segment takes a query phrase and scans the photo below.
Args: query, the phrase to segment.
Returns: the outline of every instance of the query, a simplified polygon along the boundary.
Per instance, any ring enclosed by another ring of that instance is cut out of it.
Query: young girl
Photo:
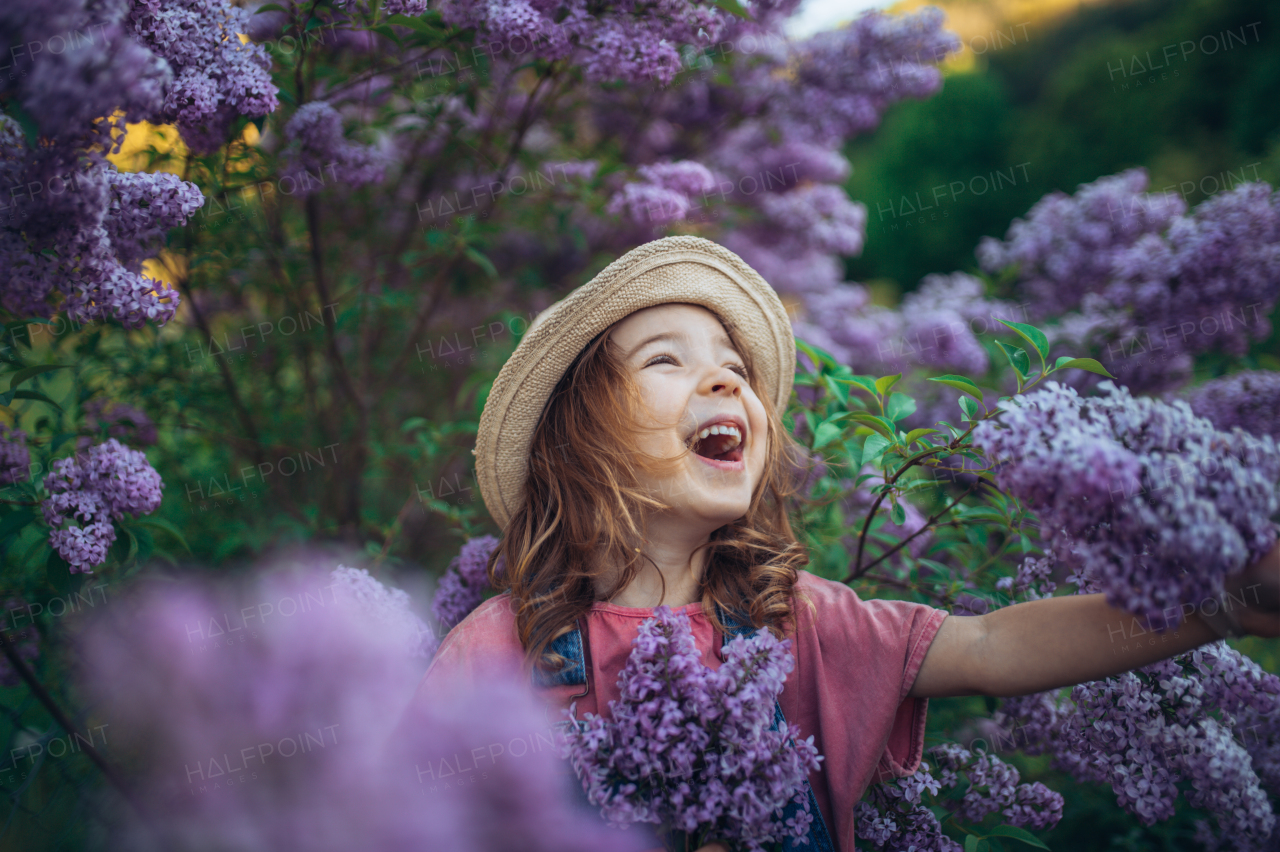
[[[1009,606],[979,617],[955,617],[925,604],[860,598],[851,588],[804,572],[807,557],[790,529],[785,508],[796,449],[781,424],[795,369],[795,345],[785,310],[770,286],[735,254],[699,237],[672,237],[646,244],[625,255],[538,318],[499,375],[484,408],[477,441],[477,473],[485,503],[504,532],[499,549],[506,569],[490,578],[503,593],[486,601],[447,635],[419,688],[417,701],[442,700],[456,679],[512,676],[530,679],[545,695],[553,722],[574,702],[576,715],[607,713],[639,624],[661,603],[688,613],[705,664],[718,667],[721,641],[731,626],[767,627],[793,640],[794,667],[778,700],[785,717],[814,741],[825,760],[808,781],[816,818],[809,838],[815,850],[854,850],[853,807],[870,783],[915,772],[922,757],[927,698],[960,695],[1017,696],[1096,679],[1138,667],[1242,630],[1268,636],[1280,635],[1280,615],[1258,608],[1237,608],[1212,624],[1195,614],[1163,641],[1116,653],[1113,626],[1132,619],[1097,595],[1061,597]],[[1232,581],[1232,587],[1280,582],[1279,547]]]

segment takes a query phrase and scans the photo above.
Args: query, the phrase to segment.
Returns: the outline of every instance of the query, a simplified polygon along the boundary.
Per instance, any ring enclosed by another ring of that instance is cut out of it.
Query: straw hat
[[[498,524],[504,527],[521,504],[532,438],[550,395],[570,365],[593,338],[616,322],[641,309],[665,303],[691,303],[709,308],[731,329],[750,351],[758,382],[757,391],[770,396],[779,411],[786,407],[792,386],[796,356],[794,337],[785,308],[770,285],[737,255],[712,241],[692,236],[674,236],[643,244],[616,260],[588,282],[538,315],[500,372],[489,395],[480,420],[475,453],[477,478],[485,504]]]

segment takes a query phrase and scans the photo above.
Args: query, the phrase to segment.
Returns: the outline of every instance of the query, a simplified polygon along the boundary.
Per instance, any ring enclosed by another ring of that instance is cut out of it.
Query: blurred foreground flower
[[[144,823],[123,830],[117,848],[179,850],[565,850],[618,848],[620,838],[584,807],[576,812],[569,796],[571,778],[557,759],[548,722],[532,697],[511,685],[488,684],[479,692],[449,691],[398,726],[422,672],[405,641],[404,618],[384,617],[408,596],[352,593],[355,582],[367,593],[379,584],[365,573],[344,568],[332,575],[320,570],[278,571],[240,589],[154,581],[144,584],[90,625],[80,637],[84,686],[114,735],[111,758],[123,763],[145,810]],[[381,616],[367,607],[373,597],[384,603]]]

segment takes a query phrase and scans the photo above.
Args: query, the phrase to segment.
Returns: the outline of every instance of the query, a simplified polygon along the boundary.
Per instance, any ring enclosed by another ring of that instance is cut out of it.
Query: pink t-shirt
[[[802,738],[812,735],[823,759],[820,770],[809,777],[817,802],[839,850],[855,850],[853,808],[871,783],[911,774],[918,768],[923,752],[927,700],[907,697],[926,653],[947,612],[923,604],[879,599],[862,600],[851,588],[801,571],[796,589],[813,604],[812,610],[799,600],[793,648],[796,663],[778,699],[786,719],[800,727]],[[453,678],[483,679],[519,671],[523,655],[507,593],[487,600],[447,635],[422,680],[414,701],[426,701]],[[561,710],[575,700],[578,719],[586,712],[607,713],[609,700],[618,698],[617,676],[627,659],[640,622],[652,615],[652,610],[597,602],[587,614],[588,686],[568,685],[543,689],[551,717],[562,718]],[[698,602],[685,606],[704,663],[719,667],[721,640]]]

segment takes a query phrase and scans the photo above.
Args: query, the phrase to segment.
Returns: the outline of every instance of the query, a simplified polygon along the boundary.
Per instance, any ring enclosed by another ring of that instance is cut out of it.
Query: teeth
[[[696,434],[699,440],[704,439],[712,435],[728,435],[735,438],[741,443],[741,434],[738,428],[732,425],[715,425],[703,429]]]

